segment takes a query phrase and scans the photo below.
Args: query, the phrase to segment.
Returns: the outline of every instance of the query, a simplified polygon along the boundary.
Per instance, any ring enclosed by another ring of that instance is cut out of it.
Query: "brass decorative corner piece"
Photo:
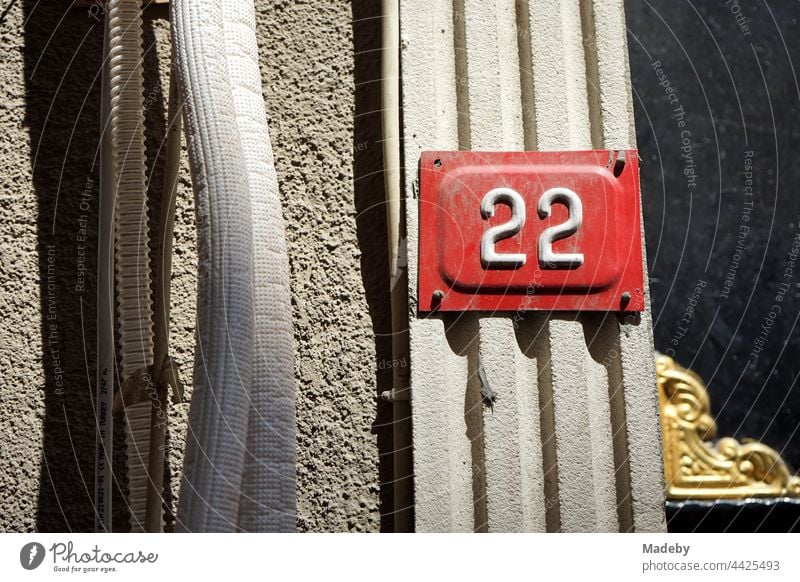
[[[741,443],[732,438],[722,438],[714,446],[709,442],[716,434],[716,424],[710,414],[710,400],[703,381],[697,374],[680,366],[670,357],[657,354],[656,367],[662,429],[664,464],[667,498],[705,500],[777,497],[800,497],[800,477],[793,475],[777,451],[757,441],[745,440]]]

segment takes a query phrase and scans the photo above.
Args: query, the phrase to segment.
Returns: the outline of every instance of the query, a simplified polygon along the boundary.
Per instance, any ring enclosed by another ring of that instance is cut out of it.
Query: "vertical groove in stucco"
[[[465,12],[464,0],[452,0],[453,44],[455,59],[455,73],[456,105],[458,117],[458,150],[471,150],[470,133],[470,104],[469,100],[466,37]]]
[[[543,509],[539,507],[539,519],[544,520],[544,531],[557,532],[561,530],[559,492],[558,459],[555,436],[555,420],[553,404],[553,392],[550,345],[547,336],[547,317],[544,313],[526,314],[517,328],[517,341],[522,351],[534,364],[533,372],[536,382],[536,391],[533,402],[534,410],[538,409],[537,417],[539,428],[538,443],[541,453]]]
[[[591,137],[592,147],[596,149],[602,148],[604,143],[603,135],[602,114],[600,95],[600,87],[597,54],[597,40],[594,25],[594,19],[593,0],[580,0],[580,8],[581,28],[583,36],[583,45],[585,49],[585,59],[586,87],[588,98],[589,115],[591,128]]]
[[[621,531],[630,531],[633,526],[633,521],[630,491],[630,472],[627,427],[622,372],[620,363],[619,320],[617,314],[590,314],[584,317],[584,334],[588,339],[590,352],[593,359],[604,366],[607,376],[610,407],[615,475],[617,514]]]
[[[520,79],[520,89],[522,104],[522,112],[524,147],[525,151],[535,151],[537,147],[536,113],[534,91],[534,83],[535,77],[532,60],[529,9],[529,0],[517,0],[516,5],[518,52]]]

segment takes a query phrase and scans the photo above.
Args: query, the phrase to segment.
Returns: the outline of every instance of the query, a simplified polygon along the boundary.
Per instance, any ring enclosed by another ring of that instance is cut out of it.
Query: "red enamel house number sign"
[[[596,150],[560,152],[423,152],[420,162],[419,310],[424,311],[516,311],[539,310],[592,311],[644,311],[644,293],[638,164],[637,150]]]

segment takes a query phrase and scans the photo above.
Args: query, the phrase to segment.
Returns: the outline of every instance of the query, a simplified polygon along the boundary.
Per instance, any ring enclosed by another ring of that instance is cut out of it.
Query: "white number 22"
[[[482,236],[480,246],[481,262],[485,268],[517,268],[525,264],[527,257],[525,253],[498,253],[494,247],[496,242],[509,238],[520,232],[526,221],[525,203],[521,195],[511,188],[501,187],[490,190],[483,198],[481,204],[481,214],[484,220],[495,215],[494,205],[501,203],[509,205],[512,212],[511,219],[504,223],[487,229]],[[582,203],[580,197],[573,191],[567,188],[557,187],[545,191],[538,201],[537,210],[540,217],[545,218],[550,216],[552,204],[561,203],[567,206],[569,214],[568,220],[561,224],[549,227],[542,232],[538,241],[538,258],[541,267],[560,268],[573,268],[583,264],[585,256],[581,253],[555,253],[552,249],[553,242],[568,237],[577,232],[582,224]]]

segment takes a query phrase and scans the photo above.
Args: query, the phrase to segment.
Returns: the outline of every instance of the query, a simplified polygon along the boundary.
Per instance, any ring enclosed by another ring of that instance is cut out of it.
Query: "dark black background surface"
[[[800,500],[783,499],[754,499],[712,502],[687,501],[666,503],[666,514],[669,532],[677,533],[800,533]]]
[[[800,259],[789,280],[783,278],[794,238],[800,234],[800,128],[798,117],[800,49],[800,5],[795,1],[751,1],[627,0],[628,37],[638,141],[642,163],[642,191],[656,348],[697,372],[707,382],[719,435],[758,439],[782,452],[792,468],[800,468],[800,389],[797,385],[800,368]],[[745,156],[752,150],[752,196],[746,196]],[[736,20],[737,5],[750,30],[742,30]],[[685,125],[680,127],[675,108],[683,107]],[[754,358],[753,351],[761,333],[763,351]],[[654,70],[659,60],[667,82]],[[671,104],[665,85],[674,91]],[[779,302],[780,283],[787,281]],[[751,227],[745,236],[740,229],[742,225]],[[684,173],[693,168],[695,179]],[[730,293],[724,294],[727,279]]]

